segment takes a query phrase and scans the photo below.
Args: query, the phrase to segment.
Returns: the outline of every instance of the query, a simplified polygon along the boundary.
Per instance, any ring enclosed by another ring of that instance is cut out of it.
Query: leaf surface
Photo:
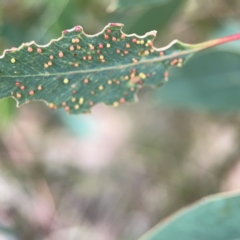
[[[98,103],[103,102],[108,105],[117,106],[122,103],[135,101],[135,95],[140,88],[147,85],[154,87],[158,86],[164,83],[168,80],[168,70],[170,66],[182,66],[187,59],[192,56],[194,52],[226,42],[239,39],[240,35],[236,35],[219,39],[196,45],[184,44],[176,40],[164,48],[158,49],[153,46],[153,41],[157,31],[152,31],[142,36],[138,36],[134,34],[126,35],[121,31],[123,24],[114,23],[108,25],[98,34],[91,36],[84,33],[82,28],[78,26],[70,30],[63,31],[63,35],[59,39],[51,41],[48,45],[40,46],[33,42],[23,44],[18,48],[14,48],[5,51],[0,60],[0,98],[5,98],[10,96],[16,99],[19,105],[35,100],[41,100],[47,103],[51,109],[64,108],[67,112],[76,114],[81,113],[90,112],[91,107]]]
[[[151,230],[139,240],[170,240],[174,239],[195,240],[234,240],[240,238],[240,193],[232,193],[230,194],[218,194],[218,195],[206,198],[188,208],[184,209],[161,223]]]

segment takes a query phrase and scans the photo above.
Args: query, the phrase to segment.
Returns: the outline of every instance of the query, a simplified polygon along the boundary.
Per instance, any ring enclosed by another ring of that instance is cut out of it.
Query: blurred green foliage
[[[240,55],[232,51],[208,51],[203,54],[199,54],[185,65],[183,69],[174,71],[171,76],[169,83],[164,85],[163,88],[159,89],[156,94],[159,98],[160,103],[176,107],[189,108],[195,111],[200,110],[222,112],[228,112],[239,111],[240,105],[240,99],[239,95],[240,87],[240,70],[239,65],[240,59]]]
[[[238,112],[228,114],[225,110],[238,109],[237,85],[239,78],[236,73],[239,69],[238,42],[198,56],[184,68],[179,71],[170,72],[169,84],[154,92],[143,89],[139,96],[139,104],[132,106],[123,106],[117,109],[107,108],[101,105],[93,109],[92,115],[62,119],[62,112],[53,113],[42,103],[27,104],[16,111],[15,106],[7,107],[9,99],[1,102],[0,113],[2,125],[0,131],[0,226],[11,230],[11,234],[0,231],[0,237],[6,240],[24,240],[28,239],[41,240],[80,239],[129,240],[136,239],[162,219],[177,210],[207,195],[226,190],[233,190],[239,188],[240,133]],[[124,22],[124,32],[141,34],[151,30],[159,30],[154,45],[158,47],[163,46],[176,38],[184,42],[195,43],[211,38],[239,32],[240,1],[236,0],[204,0],[168,1],[164,4],[141,8],[138,4],[124,10],[118,9],[112,12],[107,9],[113,1],[83,0],[9,0],[0,2],[0,51],[33,40],[41,44],[49,42],[50,39],[58,37],[62,30],[71,28],[76,25],[82,25],[87,33],[94,34],[100,31],[108,22]],[[222,74],[217,78],[211,75],[206,77],[205,70],[211,73],[216,69]],[[224,105],[224,111],[217,115],[212,110],[220,106]],[[228,87],[226,91],[219,88],[224,85]],[[204,113],[195,109],[208,109]],[[196,71],[202,78],[196,78]],[[198,64],[204,64],[203,69]],[[171,105],[176,108],[166,108]],[[210,96],[214,92],[218,95]],[[208,88],[203,84],[207,82]]]

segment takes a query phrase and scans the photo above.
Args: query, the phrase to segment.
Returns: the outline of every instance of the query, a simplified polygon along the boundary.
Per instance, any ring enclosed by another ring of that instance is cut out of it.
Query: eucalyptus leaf
[[[171,43],[166,47],[158,49],[153,46],[153,41],[156,35],[156,31],[149,32],[142,36],[139,36],[135,34],[127,35],[122,32],[123,24],[113,23],[108,25],[98,34],[90,36],[84,33],[81,26],[77,26],[70,30],[63,31],[63,35],[59,39],[53,40],[48,44],[43,46],[38,45],[34,42],[26,43],[22,44],[19,48],[13,48],[4,52],[0,59],[0,98],[5,98],[10,96],[17,100],[18,106],[30,101],[39,100],[46,102],[51,109],[63,108],[69,113],[85,113],[90,112],[91,107],[98,103],[102,102],[108,105],[117,106],[126,102],[134,102],[136,93],[145,85],[156,87],[165,83],[168,79],[168,69],[172,66],[176,66],[181,67],[195,52],[227,42],[240,39],[240,34],[230,36],[195,45],[184,44],[176,40]]]
[[[240,238],[240,193],[232,193],[230,194],[220,194],[206,198],[189,207],[182,210],[167,219],[155,227],[138,240],[173,240],[177,239],[192,240],[235,240]]]

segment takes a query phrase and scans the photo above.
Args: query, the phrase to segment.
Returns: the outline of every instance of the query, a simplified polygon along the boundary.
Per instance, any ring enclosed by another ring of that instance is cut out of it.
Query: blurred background
[[[70,116],[61,110],[52,111],[43,103],[33,102],[16,109],[14,99],[5,99],[0,101],[0,240],[127,240],[135,240],[165,217],[179,209],[207,195],[223,191],[240,189],[240,42],[236,42],[199,53],[181,69],[171,69],[169,82],[159,89],[143,89],[138,93],[139,103],[132,105],[125,105],[118,108],[107,107],[101,104],[93,108],[92,115]],[[87,34],[96,34],[109,22],[121,22],[125,24],[124,32],[142,34],[151,30],[159,30],[154,45],[158,47],[165,46],[175,38],[188,43],[195,43],[230,34],[240,32],[240,1],[236,0],[155,0],[151,1],[127,0],[36,0],[0,0],[0,51],[33,40],[40,44],[46,44],[53,38],[58,38],[63,30],[81,24]]]

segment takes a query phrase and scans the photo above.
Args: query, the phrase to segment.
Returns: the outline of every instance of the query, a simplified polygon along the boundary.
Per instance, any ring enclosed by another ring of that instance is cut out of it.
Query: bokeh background
[[[159,89],[143,89],[138,93],[139,100],[137,104],[111,108],[101,104],[93,108],[92,115],[70,116],[61,110],[52,111],[43,103],[33,102],[16,109],[14,99],[5,99],[0,101],[0,240],[135,240],[166,216],[206,195],[240,188],[240,43],[236,42],[197,54],[184,68],[171,70],[169,83]],[[126,1],[104,0],[0,0],[0,51],[33,40],[41,44],[46,44],[53,38],[58,38],[63,30],[81,24],[87,34],[96,34],[109,22],[121,22],[125,24],[124,32],[142,34],[151,30],[159,30],[154,45],[158,47],[166,45],[175,38],[188,43],[195,43],[230,34],[240,32],[240,0],[185,0],[147,1],[130,0]]]

